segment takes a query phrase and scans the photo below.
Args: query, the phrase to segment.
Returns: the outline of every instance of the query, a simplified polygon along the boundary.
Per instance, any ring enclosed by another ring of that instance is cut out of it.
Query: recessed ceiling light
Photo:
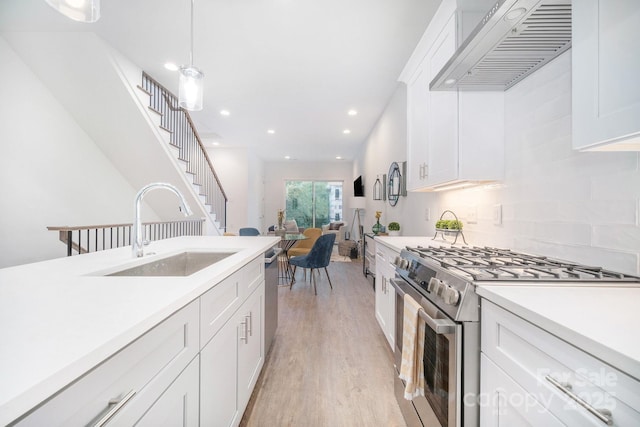
[[[164,64],[164,68],[170,71],[176,71],[180,68],[176,64],[171,62],[168,62]]]
[[[215,146],[219,146],[220,144],[220,142],[219,142],[215,141],[217,142],[212,142],[212,145]]]
[[[352,132],[348,129],[344,129],[346,130],[343,130],[343,134],[349,134]]]
[[[350,116],[354,116],[358,114],[358,112],[356,110],[352,109],[351,108],[348,112],[349,117]]]
[[[287,160],[291,159],[292,158],[288,155],[287,155],[283,157]]]
[[[271,129],[268,129],[267,132],[269,134],[275,134],[275,130]]]
[[[456,79],[452,78],[450,79],[446,79],[444,83],[447,85],[451,85],[455,83],[456,81]]]
[[[340,156],[336,156],[337,161],[338,160],[341,160],[343,158]]]
[[[222,116],[229,116],[230,114],[231,113],[227,110],[221,110],[220,113]]]

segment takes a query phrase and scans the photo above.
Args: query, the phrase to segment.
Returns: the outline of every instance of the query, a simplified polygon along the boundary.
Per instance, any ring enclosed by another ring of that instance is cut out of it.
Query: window
[[[343,183],[336,181],[286,181],[285,185],[286,195],[286,215],[287,219],[295,219],[299,227],[305,228],[314,227],[318,228],[332,221],[339,221],[342,217],[342,193]]]

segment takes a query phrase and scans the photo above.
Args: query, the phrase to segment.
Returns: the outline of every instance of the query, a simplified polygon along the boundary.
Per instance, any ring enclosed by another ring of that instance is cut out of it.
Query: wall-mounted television
[[[364,189],[362,181],[362,176],[359,176],[354,182],[354,197],[364,197]]]

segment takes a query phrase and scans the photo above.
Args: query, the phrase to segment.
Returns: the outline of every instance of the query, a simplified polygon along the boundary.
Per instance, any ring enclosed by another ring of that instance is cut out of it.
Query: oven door
[[[425,338],[423,362],[424,370],[425,395],[413,399],[412,403],[418,415],[423,426],[455,427],[460,420],[461,366],[460,351],[462,328],[461,324],[456,323],[418,292],[401,277],[397,276],[391,281],[396,294],[396,326],[395,339],[396,397],[405,415],[405,419],[410,426],[415,424],[415,414],[405,414],[407,401],[404,397],[404,382],[398,378],[402,356],[402,338],[404,311],[404,293],[411,295],[422,307],[421,317],[425,320]]]

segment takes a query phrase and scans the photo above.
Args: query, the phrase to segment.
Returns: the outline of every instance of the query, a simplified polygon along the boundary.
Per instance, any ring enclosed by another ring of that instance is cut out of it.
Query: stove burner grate
[[[475,281],[576,281],[621,281],[640,282],[640,278],[611,271],[598,267],[586,266],[539,256],[515,252],[510,250],[487,247],[457,247],[453,248],[439,247],[423,247],[419,246],[414,248],[409,247],[405,248],[423,259],[433,262],[454,273],[461,273],[471,278]]]

